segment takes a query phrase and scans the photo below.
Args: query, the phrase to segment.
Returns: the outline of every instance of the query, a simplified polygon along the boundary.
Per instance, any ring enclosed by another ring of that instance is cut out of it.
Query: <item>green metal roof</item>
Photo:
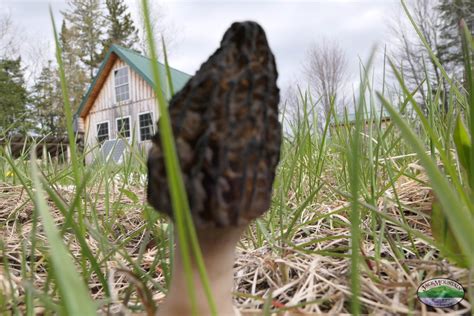
[[[152,68],[152,60],[130,49],[114,44],[111,47],[100,67],[96,75],[87,92],[83,98],[76,114],[80,115],[95,85],[112,53],[114,53],[134,70],[155,89],[155,83],[153,79]],[[175,93],[182,89],[187,82],[191,77],[191,75],[170,67],[170,71],[171,75],[174,92]],[[158,62],[161,84],[166,86],[161,88],[168,100],[172,97],[171,92],[168,86],[168,81],[166,75],[166,68],[162,63]]]
[[[346,116],[347,114],[347,123],[351,123],[356,121],[356,113],[352,112],[346,114],[346,110],[345,112],[337,114],[337,120],[335,119],[332,115],[331,119],[331,123],[335,123],[336,122],[336,120],[338,124],[342,124],[346,123]],[[375,119],[383,119],[390,118],[389,112],[387,112],[384,108],[383,110],[379,109],[375,109],[375,110],[372,114],[369,112],[364,111],[362,115],[362,116],[364,120],[369,120],[371,116]]]

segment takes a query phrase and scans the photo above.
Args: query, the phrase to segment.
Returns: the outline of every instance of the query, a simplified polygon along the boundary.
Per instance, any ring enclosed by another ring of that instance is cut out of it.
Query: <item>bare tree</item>
[[[16,30],[10,15],[9,13],[2,13],[0,16],[0,58],[11,57],[18,54],[18,42],[16,34]]]
[[[25,78],[26,82],[30,85],[35,83],[36,79],[39,77],[42,70],[45,66],[50,65],[49,61],[51,58],[53,50],[49,41],[45,39],[38,38],[37,40],[33,41],[29,41],[25,42],[22,46],[22,62],[26,69]]]
[[[324,112],[327,118],[331,109],[331,103],[336,107],[344,100],[344,90],[347,83],[347,62],[346,55],[344,51],[337,42],[324,39],[319,43],[312,45],[308,52],[308,58],[305,70],[313,94],[315,94],[315,99],[320,99]]]
[[[284,115],[283,119],[285,124],[282,124],[286,127],[293,129],[301,120],[302,113],[301,108],[302,104],[301,91],[299,86],[297,82],[292,82],[282,89],[280,103],[280,107]]]
[[[164,6],[158,1],[150,1],[149,4],[150,10],[149,10],[151,26],[157,52],[159,58],[163,56],[161,39],[163,38],[165,41],[167,53],[169,53],[176,40],[176,35],[177,33],[174,26],[167,17]],[[137,10],[139,15],[136,21],[138,21],[139,37],[140,38],[139,45],[140,50],[149,56],[149,47],[144,22],[145,20],[143,16],[142,6],[140,0],[137,3]]]
[[[403,14],[403,20],[399,18],[393,20],[391,24],[391,29],[396,38],[395,47],[391,53],[397,58],[393,59],[398,63],[398,68],[402,71],[405,81],[412,91],[417,87],[419,96],[422,100],[421,104],[426,112],[425,100],[427,100],[430,93],[439,88],[444,90],[444,82],[442,78],[440,70],[430,57],[424,45],[407,19]],[[427,42],[435,54],[439,54],[440,42],[440,19],[439,12],[436,8],[438,1],[417,0],[413,0],[408,3],[411,14]]]

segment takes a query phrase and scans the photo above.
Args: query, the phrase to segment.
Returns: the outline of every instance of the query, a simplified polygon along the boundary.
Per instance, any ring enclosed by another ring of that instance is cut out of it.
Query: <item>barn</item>
[[[132,50],[114,44],[107,54],[81,103],[75,116],[75,130],[83,138],[86,163],[90,163],[99,157],[110,156],[117,162],[121,161],[124,150],[130,146],[137,146],[146,150],[150,145],[150,140],[154,132],[159,115],[154,89],[156,84],[153,79],[150,59]],[[170,70],[174,92],[178,91],[184,86],[191,76],[172,67]],[[166,77],[166,70],[163,64],[158,62],[163,93],[169,99],[171,94]]]

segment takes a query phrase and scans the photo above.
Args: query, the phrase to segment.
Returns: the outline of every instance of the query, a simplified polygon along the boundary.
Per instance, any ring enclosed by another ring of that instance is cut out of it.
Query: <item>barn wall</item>
[[[76,117],[74,117],[74,122],[73,120],[74,127],[74,131],[77,132],[83,133],[84,131],[84,119],[82,117],[78,116]]]
[[[130,120],[132,128],[131,132],[137,143],[139,138],[138,119],[139,114],[145,112],[152,112],[154,121],[158,119],[156,102],[153,90],[147,82],[131,68],[121,60],[117,59],[112,68],[103,86],[84,121],[86,129],[85,134],[85,144],[87,149],[97,148],[97,124],[105,121],[109,121],[109,139],[117,139],[117,130],[116,119],[125,116],[130,116]],[[124,67],[128,67],[129,71],[129,85],[130,99],[126,101],[116,102],[115,96],[114,75],[114,70],[118,69]],[[93,159],[93,153],[87,155],[86,162],[90,163]],[[140,144],[142,146],[149,147],[148,141]]]

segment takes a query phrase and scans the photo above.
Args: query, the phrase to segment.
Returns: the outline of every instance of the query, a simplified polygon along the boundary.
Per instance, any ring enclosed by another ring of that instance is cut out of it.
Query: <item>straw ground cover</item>
[[[345,198],[334,192],[329,184],[303,208],[287,245],[272,242],[273,237],[265,238],[265,234],[276,235],[287,232],[272,232],[265,228],[268,217],[252,227],[241,241],[234,271],[236,284],[234,289],[237,306],[242,312],[261,311],[268,300],[271,310],[298,312],[325,312],[336,313],[349,312],[350,292],[349,274],[350,268],[349,248],[350,240],[349,204]],[[143,178],[137,174],[136,179],[125,185],[120,177],[116,176],[109,181],[108,194],[103,184],[89,189],[88,196],[97,200],[94,206],[94,215],[87,218],[90,233],[85,240],[107,276],[108,296],[97,276],[89,272],[87,281],[92,298],[101,308],[102,313],[116,314],[120,311],[143,313],[149,303],[139,291],[144,287],[149,288],[153,303],[159,304],[164,297],[169,249],[165,236],[170,228],[163,219],[154,224],[146,220],[147,214],[154,217],[153,211],[144,205]],[[441,258],[436,247],[420,238],[413,237],[413,243],[405,229],[388,221],[381,223],[377,229],[372,229],[370,215],[362,221],[363,241],[360,248],[364,259],[361,268],[361,302],[364,312],[416,313],[427,309],[416,300],[416,289],[423,280],[437,276],[443,276],[458,280],[463,284],[469,284],[469,270],[454,266]],[[34,207],[23,186],[3,183],[0,189],[2,200],[0,207],[2,252],[4,262],[1,269],[2,311],[11,311],[23,314],[27,308],[27,290],[33,291],[32,306],[35,313],[57,310],[56,289],[48,268],[47,241],[41,224],[32,237]],[[411,177],[403,176],[376,201],[374,209],[399,221],[401,212],[405,213],[406,222],[414,231],[430,238],[430,216],[433,194],[419,165],[413,162],[406,165]],[[73,233],[67,232],[62,235],[80,270],[81,246]],[[69,202],[74,198],[73,189],[66,185],[55,185],[59,195]],[[302,205],[296,199],[297,192],[289,192],[286,207],[294,213]],[[64,222],[64,217],[51,200],[48,200],[53,215],[60,228]],[[465,300],[457,309],[466,312],[471,306]],[[35,260],[31,260],[30,251],[32,242],[36,243]],[[330,175],[323,175],[326,182],[334,181]],[[113,210],[108,209],[107,203],[113,204]],[[86,270],[90,272],[90,265],[86,263]],[[383,235],[392,236],[391,242]],[[34,265],[35,272],[28,270]],[[400,207],[395,200],[397,194]],[[408,159],[400,156],[397,160]]]
[[[315,109],[318,102],[302,91],[295,115],[289,116],[287,107],[282,103],[282,119],[286,127],[281,160],[275,182],[271,210],[246,231],[239,245],[235,268],[235,303],[242,314],[265,313],[331,313],[422,314],[426,312],[470,313],[473,293],[472,262],[473,202],[474,148],[471,144],[474,128],[472,67],[466,59],[467,83],[462,85],[443,73],[450,92],[447,112],[441,111],[441,91],[435,89],[424,102],[430,110],[428,118],[420,110],[419,102],[394,66],[392,70],[397,80],[398,93],[390,95],[374,91],[366,71],[362,71],[360,92],[354,97],[356,121],[333,122],[334,116],[321,123]],[[186,218],[186,203],[178,205],[184,218],[176,228],[146,204],[144,194],[146,183],[146,155],[131,148],[122,165],[115,165],[107,160],[83,167],[81,153],[75,156],[72,167],[47,158],[38,160],[30,154],[31,147],[26,146],[22,157],[11,157],[7,146],[0,149],[0,312],[7,314],[94,314],[95,309],[102,314],[153,314],[164,297],[170,281],[175,230],[192,245],[193,234]],[[433,277],[448,277],[461,283],[468,290],[465,301],[450,309],[429,309],[416,299],[416,289],[422,281]],[[382,105],[390,112],[392,120],[385,124],[377,114]],[[471,57],[472,39],[466,35],[466,55]],[[169,172],[179,175],[179,167],[171,158]],[[178,181],[173,184],[179,199],[180,185]],[[197,254],[196,250],[189,250],[188,256]],[[166,122],[159,127],[167,130]]]

